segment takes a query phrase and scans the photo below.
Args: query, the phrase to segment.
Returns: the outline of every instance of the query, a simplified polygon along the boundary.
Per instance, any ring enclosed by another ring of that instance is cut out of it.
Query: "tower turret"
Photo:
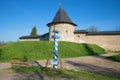
[[[60,40],[63,41],[74,41],[74,32],[73,34],[75,26],[78,26],[76,24],[72,22],[70,18],[69,18],[67,14],[61,6],[60,7],[55,16],[52,22],[47,24],[48,27],[49,25],[49,39],[50,41],[53,34],[53,30],[57,29],[58,30],[60,31],[59,35],[61,36]]]

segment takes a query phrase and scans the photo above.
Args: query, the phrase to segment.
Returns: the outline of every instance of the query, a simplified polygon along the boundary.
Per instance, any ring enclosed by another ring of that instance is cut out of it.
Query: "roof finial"
[[[62,7],[62,3],[60,1],[59,6],[61,9]]]

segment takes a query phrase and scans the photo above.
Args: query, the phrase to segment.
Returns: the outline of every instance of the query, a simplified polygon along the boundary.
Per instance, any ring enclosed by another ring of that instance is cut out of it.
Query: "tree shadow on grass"
[[[68,60],[65,62],[73,66],[75,66],[76,69],[79,70],[87,71],[88,72],[101,75],[114,76],[120,79],[120,71],[115,70],[111,68],[107,68],[93,65],[89,64],[82,63],[78,63]]]
[[[25,74],[25,73],[22,74],[19,73],[15,74],[13,79],[11,80],[42,80],[39,78],[40,77],[36,75],[31,73],[27,74],[29,73]]]
[[[0,47],[0,58],[2,55],[2,49]]]
[[[2,53],[2,49],[0,47],[0,59],[1,59],[3,54]]]
[[[88,46],[88,44],[83,43],[82,45],[84,46],[86,51],[87,51],[89,55],[96,55],[98,54],[94,52],[92,48]]]

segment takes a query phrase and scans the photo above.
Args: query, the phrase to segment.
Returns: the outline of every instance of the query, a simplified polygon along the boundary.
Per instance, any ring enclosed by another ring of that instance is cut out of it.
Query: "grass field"
[[[67,69],[60,69],[54,70],[50,68],[41,68],[33,66],[31,67],[12,67],[11,69],[18,73],[23,74],[29,74],[34,73],[36,75],[41,76],[39,77],[44,76],[42,77],[46,76],[54,79],[51,80],[120,80],[116,77],[108,76],[98,75],[91,73],[80,71],[71,70]],[[62,78],[64,79],[61,79]]]
[[[6,45],[0,48],[0,62],[9,62],[12,57],[21,58],[27,58],[31,60],[38,60],[47,59],[49,55],[53,50],[53,42],[51,41],[37,41],[35,42],[13,42],[9,43]],[[79,43],[67,42],[59,42],[59,55],[63,58],[78,57],[82,56],[95,55],[101,54],[105,53],[105,50],[102,48],[94,44],[83,44]]]

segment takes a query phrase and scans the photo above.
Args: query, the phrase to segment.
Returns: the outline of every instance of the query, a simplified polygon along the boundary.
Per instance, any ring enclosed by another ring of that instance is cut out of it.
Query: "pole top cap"
[[[57,30],[52,31],[55,33],[59,33],[61,31]]]

